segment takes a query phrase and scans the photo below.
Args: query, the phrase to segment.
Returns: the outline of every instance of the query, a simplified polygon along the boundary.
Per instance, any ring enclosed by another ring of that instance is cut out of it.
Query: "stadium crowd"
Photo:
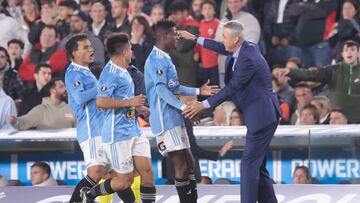
[[[164,0],[4,0],[1,5],[0,14],[0,84],[0,129],[16,128],[20,130],[31,129],[51,129],[75,127],[76,123],[74,114],[68,106],[64,84],[64,75],[70,59],[64,49],[67,42],[73,35],[86,34],[94,48],[94,62],[89,69],[98,77],[109,56],[104,46],[108,36],[115,32],[124,32],[129,34],[133,52],[131,66],[128,70],[136,68],[143,73],[146,59],[155,45],[154,25],[159,21],[166,18],[176,23],[178,30],[185,30],[199,36],[220,40],[222,37],[223,23],[236,19],[244,25],[244,39],[259,45],[264,56],[270,65],[273,77],[273,89],[277,94],[281,105],[282,115],[280,123],[284,125],[303,125],[360,123],[360,76],[359,55],[360,29],[359,0]],[[199,86],[209,80],[211,85],[224,86],[225,69],[224,64],[225,57],[196,45],[196,42],[179,38],[175,49],[170,51],[170,55],[176,67],[180,83],[187,86]],[[199,125],[234,126],[242,125],[246,122],[233,103],[227,101],[216,108],[202,113],[202,118]],[[142,127],[150,124],[145,120],[141,120]],[[195,98],[183,98],[190,101]]]
[[[75,34],[87,34],[94,48],[95,61],[91,66],[91,70],[98,76],[109,57],[103,43],[112,32],[124,32],[130,35],[133,52],[132,64],[143,73],[145,61],[155,43],[153,27],[159,20],[167,18],[176,23],[177,29],[186,30],[200,36],[220,40],[222,36],[222,23],[232,20],[239,20],[245,26],[244,35],[246,40],[259,44],[263,53],[272,69],[273,77],[273,88],[280,100],[282,112],[281,124],[303,125],[314,124],[343,124],[360,122],[358,102],[360,87],[360,74],[358,65],[360,33],[359,1],[353,0],[319,0],[315,1],[289,0],[273,0],[269,1],[249,0],[173,0],[116,0],[110,1],[74,0],[6,0],[1,3],[0,24],[3,30],[0,34],[0,50],[1,110],[0,130],[14,127],[20,129],[40,129],[72,127],[71,121],[74,115],[66,110],[66,97],[62,96],[64,88],[57,82],[52,89],[58,100],[41,99],[50,96],[49,88],[44,88],[50,81],[62,81],[70,59],[64,49],[65,44]],[[170,54],[176,66],[180,83],[189,86],[199,86],[209,79],[211,84],[223,86],[225,74],[224,57],[203,48],[190,41],[180,38],[176,47]],[[241,118],[241,114],[231,102],[227,102],[212,111],[204,113],[200,125],[243,125],[245,121]],[[25,119],[43,113],[49,113],[44,110],[51,111],[51,115],[60,115],[52,119],[41,119],[37,121]],[[61,119],[71,123],[65,125],[57,125]],[[34,108],[39,105],[48,105],[52,108]],[[20,126],[18,121],[25,121]],[[143,126],[149,125],[144,121]]]

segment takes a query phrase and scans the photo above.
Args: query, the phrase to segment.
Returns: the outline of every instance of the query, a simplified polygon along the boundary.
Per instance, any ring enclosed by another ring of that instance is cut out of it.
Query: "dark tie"
[[[234,62],[235,58],[233,57],[231,57],[226,67],[225,77],[224,81],[226,86],[228,84],[231,79],[233,70],[232,69]]]

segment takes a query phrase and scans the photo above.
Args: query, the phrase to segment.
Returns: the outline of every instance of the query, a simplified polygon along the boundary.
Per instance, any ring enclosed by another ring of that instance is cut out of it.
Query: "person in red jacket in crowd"
[[[201,63],[198,78],[199,76],[199,83],[202,84],[209,80],[211,85],[219,85],[219,81],[218,60],[217,62],[218,55],[217,53],[205,48],[201,46],[196,46],[196,52],[193,59],[197,62],[201,59]],[[206,38],[214,39],[217,28],[219,24],[219,20],[215,17],[216,11],[216,2],[213,0],[204,0],[201,4],[201,13],[204,18],[200,21],[199,30],[199,36]]]
[[[52,74],[57,75],[62,74],[66,67],[69,61],[65,50],[58,48],[58,42],[60,34],[54,25],[45,25],[40,34],[40,42],[36,44],[30,52],[25,58],[19,69],[19,74],[22,79],[29,88],[35,79],[34,75],[35,71],[35,68],[37,64],[46,62],[51,65],[52,69]]]

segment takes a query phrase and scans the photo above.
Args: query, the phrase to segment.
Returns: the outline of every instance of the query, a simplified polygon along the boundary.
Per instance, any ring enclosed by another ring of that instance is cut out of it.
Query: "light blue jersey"
[[[75,113],[77,118],[77,137],[79,144],[89,139],[100,135],[102,124],[103,119],[102,114],[96,106],[96,97],[97,93],[98,81],[89,69],[90,68],[73,63],[68,66],[65,76],[65,82],[66,88],[68,95],[68,102],[72,109]]]
[[[116,109],[104,109],[104,121],[102,131],[102,137],[103,143],[109,144],[130,139],[133,137],[141,135],[141,131],[135,115],[135,108],[118,108]],[[116,65],[110,60],[105,66],[100,76],[99,83],[98,93],[97,97],[102,97],[111,98],[117,100],[123,100],[130,99],[134,97],[134,85],[131,77],[127,70]]]
[[[178,100],[178,96],[182,95],[185,96],[192,96],[196,95],[196,88],[185,87],[180,85],[177,77],[177,73],[174,65],[169,55],[163,51],[154,46],[154,47],[146,61],[144,69],[144,73],[147,96],[151,112],[149,120],[152,131],[155,136],[165,131],[176,127],[177,126],[184,126],[183,117],[181,113],[182,102]]]

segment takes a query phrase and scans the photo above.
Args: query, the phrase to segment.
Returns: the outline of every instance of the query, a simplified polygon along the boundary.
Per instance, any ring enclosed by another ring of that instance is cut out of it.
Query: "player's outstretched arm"
[[[130,99],[124,100],[117,100],[107,97],[97,97],[96,99],[96,103],[98,108],[120,108],[137,107],[142,106],[145,104],[146,96],[140,94]]]

